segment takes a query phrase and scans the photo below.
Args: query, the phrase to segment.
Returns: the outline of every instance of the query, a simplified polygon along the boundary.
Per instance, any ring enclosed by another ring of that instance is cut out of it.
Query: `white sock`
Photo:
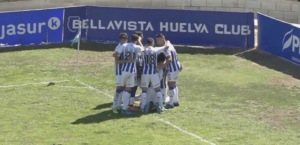
[[[135,97],[130,97],[130,105],[134,105]]]
[[[147,96],[146,91],[143,91],[141,95],[141,104],[140,108],[143,109],[145,106],[147,102]]]
[[[178,86],[176,86],[175,90],[174,103],[179,103],[178,92]]]
[[[173,105],[174,96],[176,95],[176,92],[174,87],[171,87],[169,91],[170,99],[169,104],[172,105]]]
[[[118,94],[119,95],[116,91],[113,98],[113,108],[116,108],[117,106],[118,98]]]
[[[117,106],[120,107],[121,107],[123,94],[124,94],[124,91],[123,91],[119,93],[117,102]]]
[[[161,91],[157,91],[156,94],[157,92],[158,102],[161,107],[162,105],[163,107],[163,99]]]
[[[129,100],[131,94],[130,91],[124,91],[124,93],[123,100],[124,98],[123,105],[123,110],[126,110],[128,108]]]

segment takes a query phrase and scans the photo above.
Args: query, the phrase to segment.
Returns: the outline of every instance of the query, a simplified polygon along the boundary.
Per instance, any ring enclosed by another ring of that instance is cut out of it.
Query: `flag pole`
[[[80,44],[81,36],[79,36],[78,44],[77,49],[77,62],[76,75],[76,80],[78,80],[78,76],[79,62],[79,56]],[[82,30],[77,30],[80,31]],[[79,29],[81,29],[80,27]],[[81,34],[80,33],[80,35],[81,35]]]
[[[76,80],[78,80],[78,74],[79,60],[79,50],[80,44],[80,40],[78,41],[77,54],[77,63],[76,76]]]

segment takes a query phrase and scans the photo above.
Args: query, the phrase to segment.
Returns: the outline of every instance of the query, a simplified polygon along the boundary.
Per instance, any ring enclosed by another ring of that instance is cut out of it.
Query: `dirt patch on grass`
[[[300,80],[293,78],[274,78],[276,79],[272,79],[269,83],[270,85],[283,87],[287,87],[289,89],[295,89],[300,90]]]
[[[261,115],[257,118],[260,121],[265,121],[269,122],[272,126],[277,128],[284,127],[292,125],[300,125],[300,113],[294,110],[282,109],[280,110],[274,110],[265,114]]]

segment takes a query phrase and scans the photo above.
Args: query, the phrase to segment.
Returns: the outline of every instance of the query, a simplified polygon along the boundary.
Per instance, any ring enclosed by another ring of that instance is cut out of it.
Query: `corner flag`
[[[72,42],[71,46],[74,46],[72,45],[80,41],[81,33],[81,28],[79,28],[77,33],[75,37]]]
[[[73,46],[73,44],[78,43],[77,52],[77,63],[76,76],[76,80],[78,80],[78,74],[79,60],[79,52],[80,46],[81,32],[81,27],[79,27],[78,31],[75,37],[72,42],[71,46]]]

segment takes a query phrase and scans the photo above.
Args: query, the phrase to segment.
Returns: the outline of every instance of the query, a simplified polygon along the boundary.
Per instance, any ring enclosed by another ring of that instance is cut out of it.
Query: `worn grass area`
[[[156,117],[162,118],[182,128],[217,144],[226,144],[268,145],[281,144],[295,145],[300,144],[300,89],[300,82],[294,78],[244,59],[235,56],[220,54],[209,55],[199,54],[179,54],[179,59],[185,67],[180,76],[179,87],[180,107],[168,111],[160,115],[143,115],[137,112],[131,116],[114,115],[111,111],[112,99],[94,90],[87,88],[75,81],[76,67],[76,50],[65,48],[58,49],[48,49],[0,53],[0,100],[1,104],[0,109],[1,118],[0,123],[0,144],[16,145],[21,144],[91,144],[161,144],[165,145],[182,144],[206,144],[198,139],[183,133],[172,127],[156,119]],[[113,65],[112,52],[80,51],[79,79],[85,83],[109,94],[113,94],[115,89],[115,82]],[[40,82],[60,81],[61,80],[71,80],[48,86],[44,84],[36,84],[16,87],[1,87],[1,86]]]

